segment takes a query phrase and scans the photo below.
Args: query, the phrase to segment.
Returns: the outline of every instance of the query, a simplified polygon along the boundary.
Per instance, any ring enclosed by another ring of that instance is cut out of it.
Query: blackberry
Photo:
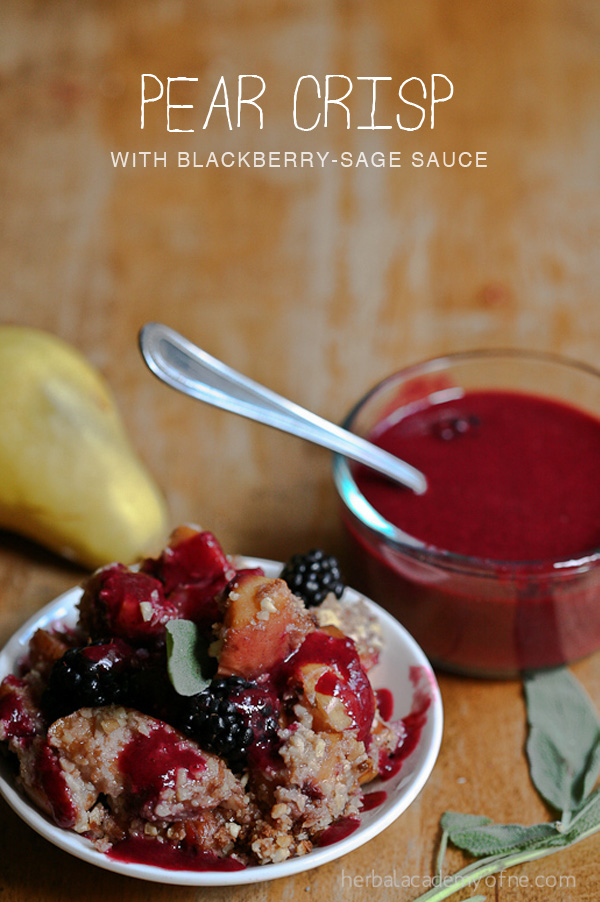
[[[345,587],[337,559],[333,556],[329,556],[321,549],[314,549],[305,554],[295,554],[285,565],[280,576],[288,585],[294,594],[302,598],[307,606],[319,606],[330,591],[339,599]]]
[[[229,677],[212,681],[209,689],[188,698],[182,707],[178,725],[182,732],[192,738],[204,749],[224,758],[232,766],[241,763],[254,739],[254,732],[245,715],[232,699],[252,684],[239,677]]]
[[[278,744],[277,728],[279,724],[280,702],[273,686],[269,687],[255,683],[249,683],[242,681],[247,685],[234,689],[230,696],[231,701],[245,717],[246,726],[251,727],[253,734],[253,740],[248,751],[259,748],[265,748]]]
[[[139,660],[138,666],[133,667],[126,677],[127,683],[124,693],[126,697],[124,703],[133,708],[148,715],[176,726],[173,720],[179,707],[181,698],[175,690],[168,676],[166,660],[163,654],[153,652],[147,653],[142,657],[143,650],[136,650],[136,656]]]
[[[126,704],[129,682],[127,677],[135,655],[133,649],[122,640],[116,639],[109,642],[97,642],[87,646],[71,648],[53,665],[47,686],[42,699],[42,707],[45,713],[52,722],[60,717],[66,716],[83,707],[97,707],[113,704]]]

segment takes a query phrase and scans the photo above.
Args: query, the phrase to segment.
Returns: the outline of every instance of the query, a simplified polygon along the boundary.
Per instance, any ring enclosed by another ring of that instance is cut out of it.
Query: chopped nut
[[[271,811],[271,815],[274,819],[278,819],[284,816],[289,813],[289,805],[282,803],[278,803],[274,805]]]
[[[109,734],[119,728],[119,721],[115,718],[112,718],[101,721],[101,727],[105,733]]]
[[[221,651],[223,644],[223,639],[215,639],[210,645],[208,651],[209,656],[217,658],[220,656]]]
[[[153,608],[151,603],[147,601],[142,601],[144,602],[140,602],[139,607],[140,611],[143,621],[147,622],[151,620],[153,612]]]
[[[305,840],[298,843],[296,850],[296,854],[299,856],[306,854],[312,850],[312,844],[309,840]]]

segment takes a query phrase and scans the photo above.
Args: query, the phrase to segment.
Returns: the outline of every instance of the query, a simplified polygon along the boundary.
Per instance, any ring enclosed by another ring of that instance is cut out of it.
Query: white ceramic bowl
[[[34,806],[18,785],[6,759],[0,760],[0,793],[19,816],[38,833],[63,850],[87,862],[123,875],[172,885],[219,886],[260,882],[288,876],[317,867],[340,857],[369,841],[388,826],[408,808],[425,784],[436,761],[441,741],[443,716],[439,689],[430,665],[417,643],[393,617],[364,596],[348,587],[342,599],[350,606],[362,598],[381,622],[386,643],[379,664],[369,674],[375,688],[388,688],[394,697],[394,718],[405,716],[411,709],[417,676],[420,689],[429,692],[431,700],[427,712],[427,719],[417,746],[402,764],[400,771],[390,779],[369,784],[367,792],[384,789],[388,796],[381,805],[362,814],[360,826],[348,836],[333,844],[314,849],[311,853],[279,863],[253,867],[235,871],[179,871],[141,864],[117,861],[98,851],[87,838],[57,826]],[[36,629],[58,622],[73,626],[77,619],[77,603],[82,593],[78,587],[63,594],[34,615],[9,641],[0,654],[0,679],[16,670],[27,649],[30,638]],[[255,558],[235,558],[238,567],[262,567],[268,576],[278,576],[282,565],[276,562]]]

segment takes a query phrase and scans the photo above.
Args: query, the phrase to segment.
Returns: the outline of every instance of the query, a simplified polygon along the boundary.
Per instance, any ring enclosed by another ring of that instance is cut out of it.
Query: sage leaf
[[[201,692],[207,688],[211,680],[204,675],[208,662],[208,656],[206,644],[202,642],[197,625],[191,621],[182,619],[177,619],[166,622],[166,645],[168,674],[172,684],[178,694],[185,696],[191,696]]]
[[[453,833],[492,823],[492,819],[485,816],[467,814],[451,811],[447,811],[442,814],[440,821],[441,828],[448,833],[451,838]]]
[[[506,854],[506,853],[525,849],[557,836],[557,827],[551,823],[544,823],[527,826],[516,824],[494,824],[489,822],[482,824],[449,830],[449,838],[452,843],[477,858]]]
[[[586,765],[583,778],[583,795],[584,799],[593,789],[600,774],[600,730],[599,735],[594,746],[590,751]]]
[[[557,669],[524,675],[524,685],[530,730],[526,746],[532,780],[539,793],[551,806],[561,812],[570,812],[577,808],[593,788],[600,773],[600,719],[585,690],[566,668]]]

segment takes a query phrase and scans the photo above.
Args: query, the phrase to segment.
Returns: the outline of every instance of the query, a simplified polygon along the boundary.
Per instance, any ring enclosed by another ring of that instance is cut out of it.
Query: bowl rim
[[[337,453],[333,457],[333,477],[337,492],[346,510],[367,530],[373,533],[396,552],[426,564],[436,566],[452,572],[494,579],[501,573],[509,571],[523,576],[530,574],[559,579],[585,572],[600,561],[600,546],[577,557],[570,557],[563,560],[546,559],[536,560],[501,560],[465,555],[427,544],[397,527],[376,510],[360,491],[353,476],[349,459]],[[453,352],[426,359],[395,371],[378,382],[358,400],[343,419],[341,426],[352,433],[355,418],[376,395],[394,381],[435,373],[459,363],[474,361],[484,361],[491,358],[510,358],[553,365],[579,371],[600,381],[600,369],[566,356],[550,352],[509,348],[492,348]]]

